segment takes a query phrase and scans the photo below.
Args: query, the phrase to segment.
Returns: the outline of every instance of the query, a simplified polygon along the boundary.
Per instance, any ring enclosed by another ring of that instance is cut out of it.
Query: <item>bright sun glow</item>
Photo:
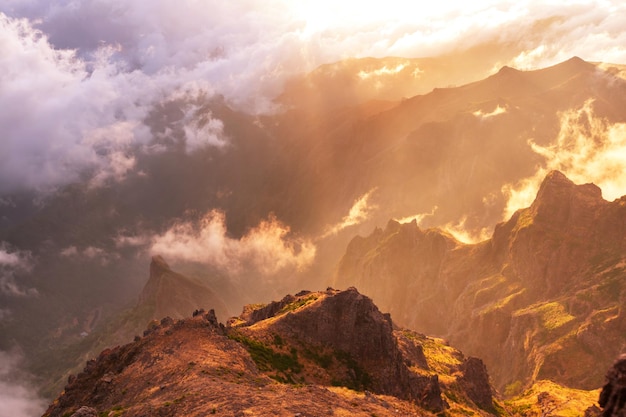
[[[361,28],[366,30],[371,29],[374,25],[378,27],[387,26],[389,31],[397,30],[396,23],[404,23],[410,25],[424,25],[425,32],[431,32],[433,20],[440,22],[436,25],[442,25],[446,22],[456,21],[462,24],[471,23],[465,18],[459,20],[462,16],[479,15],[488,11],[494,19],[493,6],[497,2],[486,0],[468,2],[460,0],[450,0],[431,2],[418,2],[407,0],[391,0],[383,2],[375,1],[350,1],[320,0],[316,1],[300,0],[286,3],[297,19],[305,22],[304,35],[318,34],[328,30],[336,30]]]

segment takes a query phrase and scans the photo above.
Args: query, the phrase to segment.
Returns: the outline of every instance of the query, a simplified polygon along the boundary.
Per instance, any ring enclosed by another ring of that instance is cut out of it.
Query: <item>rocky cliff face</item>
[[[509,221],[498,225],[491,240],[474,245],[463,245],[439,230],[421,230],[414,224],[390,222],[385,230],[377,230],[367,238],[354,238],[338,268],[336,281],[338,286],[359,285],[404,325],[447,337],[466,352],[484,358],[498,388],[512,392],[534,380],[546,378],[571,386],[588,389],[596,388],[602,383],[603,371],[626,344],[623,311],[623,280],[626,274],[626,197],[610,202],[603,200],[600,189],[592,184],[576,185],[559,172],[552,172],[545,179],[532,206],[516,212]]]
[[[442,341],[394,327],[389,315],[381,313],[371,300],[352,288],[346,291],[302,292],[267,305],[248,306],[242,315],[231,319],[227,326],[219,324],[213,312],[196,311],[192,318],[177,320],[166,318],[154,324],[132,343],[103,351],[97,358],[88,362],[83,372],[70,378],[64,391],[46,412],[45,417],[93,415],[160,416],[217,414],[226,415],[392,415],[428,415],[445,410],[455,414],[493,415],[496,409],[486,368],[479,359],[466,357]]]

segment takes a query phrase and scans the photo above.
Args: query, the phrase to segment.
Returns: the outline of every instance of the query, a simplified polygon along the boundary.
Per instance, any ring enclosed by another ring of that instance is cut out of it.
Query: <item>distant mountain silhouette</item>
[[[159,319],[167,316],[178,319],[186,316],[190,307],[199,308],[206,305],[211,305],[220,315],[228,315],[228,310],[223,302],[207,285],[171,270],[169,266],[161,256],[154,255],[150,265],[150,277],[140,296],[137,309],[145,309],[150,311],[148,319]]]

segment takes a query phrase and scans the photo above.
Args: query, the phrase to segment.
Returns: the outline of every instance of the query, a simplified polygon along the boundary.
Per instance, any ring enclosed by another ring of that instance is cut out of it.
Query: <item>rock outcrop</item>
[[[626,354],[622,354],[608,371],[606,375],[606,382],[600,394],[598,403],[603,410],[602,417],[621,417],[626,416]]]
[[[50,406],[44,417],[72,415],[110,415],[139,416],[196,416],[212,414],[233,415],[392,415],[430,415],[447,410],[455,414],[494,415],[495,407],[485,367],[479,359],[467,358],[443,342],[405,329],[394,328],[390,316],[380,312],[370,299],[353,288],[344,291],[302,292],[266,306],[247,306],[242,316],[231,319],[226,327],[218,323],[214,311],[197,310],[191,318],[177,320],[167,317],[153,324],[132,343],[105,350],[95,359],[88,361],[84,371],[70,378],[63,393]]]
[[[424,353],[427,337],[405,330],[394,329],[390,315],[381,313],[371,299],[361,294],[353,287],[341,292],[330,288],[323,292],[304,292],[264,306],[247,306],[240,317],[234,318],[229,322],[230,334],[272,344],[278,338],[282,350],[306,348],[311,368],[304,376],[287,373],[279,378],[303,378],[307,382],[336,384],[358,389],[366,389],[374,393],[389,395],[414,402],[429,410],[440,411],[447,407],[439,377],[429,365],[428,353]],[[493,411],[492,395],[479,397],[477,387],[483,390],[482,394],[491,390],[488,375],[483,365],[482,372],[470,370],[461,359],[456,366],[446,371],[459,373],[458,385],[462,388],[462,396],[475,407]],[[470,357],[469,363],[482,362]]]

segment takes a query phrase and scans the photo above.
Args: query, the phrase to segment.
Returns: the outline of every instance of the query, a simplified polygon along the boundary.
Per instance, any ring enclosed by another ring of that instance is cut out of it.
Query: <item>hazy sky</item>
[[[22,187],[50,187],[73,180],[84,169],[95,169],[94,183],[123,179],[136,163],[131,148],[149,142],[150,136],[142,121],[154,103],[182,96],[221,93],[233,104],[254,111],[266,111],[287,77],[345,57],[384,56],[422,57],[457,51],[481,44],[504,43],[515,58],[493,62],[494,69],[506,64],[524,68],[548,65],[577,55],[587,60],[626,63],[626,6],[620,1],[391,1],[313,1],[269,0],[265,1],[167,0],[3,0],[0,9],[0,192]],[[208,129],[187,132],[190,150],[222,143],[220,120],[207,122]]]

